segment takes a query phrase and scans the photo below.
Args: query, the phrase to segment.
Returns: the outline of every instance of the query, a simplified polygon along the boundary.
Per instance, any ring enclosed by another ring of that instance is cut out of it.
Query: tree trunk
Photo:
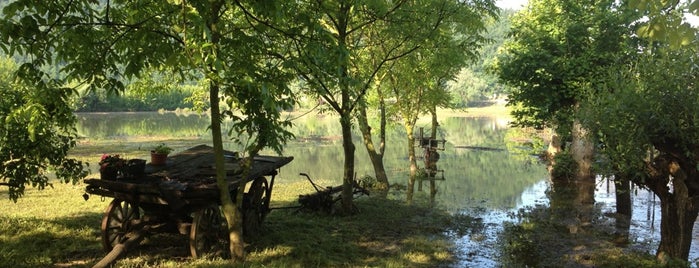
[[[405,126],[407,138],[407,144],[409,159],[410,173],[408,183],[406,196],[408,203],[412,202],[414,192],[414,188],[417,174],[417,164],[416,160],[415,149],[414,124],[407,122],[406,121]]]
[[[630,181],[628,177],[620,174],[614,175],[615,188],[616,208],[618,227],[625,227],[628,229],[630,222],[632,214],[631,191],[630,185]]]
[[[245,257],[244,244],[242,236],[242,218],[237,207],[233,202],[230,195],[230,191],[226,180],[225,165],[223,153],[223,148],[220,119],[219,96],[218,98],[219,87],[216,82],[212,81],[210,83],[211,117],[211,127],[214,151],[215,155],[216,179],[220,197],[223,213],[226,220],[229,233],[231,260],[234,263],[240,263],[244,261]]]
[[[351,123],[351,117],[349,113],[342,113],[340,120],[342,130],[343,142],[343,149],[345,158],[344,165],[343,184],[342,199],[341,203],[342,207],[342,212],[346,215],[353,213],[353,192],[354,158],[355,147],[352,140]]]
[[[551,140],[550,141],[547,149],[545,153],[544,160],[546,164],[547,162],[547,169],[551,174],[554,164],[555,166],[555,162],[554,157],[559,153],[562,151],[562,143],[560,137],[557,133],[553,132],[551,136]]]
[[[589,139],[588,131],[584,128],[580,122],[576,119],[573,124],[572,133],[572,139],[570,151],[577,164],[578,172],[575,180],[586,181],[590,181],[594,182],[595,177],[592,171],[592,165],[594,150],[594,144]]]
[[[222,133],[220,124],[221,120],[221,115],[219,103],[219,98],[220,86],[216,80],[211,78],[209,84],[211,123],[212,140],[215,156],[216,178],[222,209],[227,222],[229,237],[231,260],[234,263],[242,263],[245,259],[244,241],[242,235],[242,217],[238,209],[231,199],[230,192],[226,179],[226,175],[223,151]],[[211,41],[217,47],[220,39],[220,33],[218,29],[218,24],[220,11],[223,5],[223,1],[212,2],[211,11],[207,25],[211,33]],[[209,72],[216,75],[219,71],[214,66],[214,64],[209,64]],[[216,47],[217,53],[221,53]],[[212,55],[215,60],[216,55]]]
[[[573,203],[578,210],[578,217],[582,225],[586,225],[590,223],[593,216],[595,182],[595,177],[592,171],[592,165],[594,149],[593,143],[589,139],[588,131],[584,128],[580,122],[576,119],[573,124],[572,131],[572,140],[570,150],[572,156],[576,163],[577,169],[577,173],[575,176],[575,182],[578,189]]]
[[[436,110],[436,106],[435,106],[430,110],[431,116],[431,131],[430,135],[431,139],[436,140],[437,138],[437,129],[439,126],[437,114]],[[434,202],[434,196],[435,198],[437,192],[435,180],[431,179],[429,183],[430,183],[430,192],[431,202]],[[436,172],[436,162],[431,164],[435,165],[434,166]]]
[[[363,141],[375,172],[375,177],[377,181],[377,189],[384,191],[388,189],[389,184],[383,160],[385,144],[385,127],[386,125],[385,112],[382,106],[380,108],[381,112],[380,121],[380,127],[379,131],[380,141],[379,149],[377,150],[373,143],[371,128],[368,123],[365,105],[359,105],[358,110],[359,114],[357,118],[359,127],[362,134]]]
[[[437,137],[437,129],[439,126],[437,114],[436,109],[436,107],[432,107],[431,112],[430,110],[431,118],[431,131],[430,135],[431,139],[436,139]]]
[[[661,186],[652,189],[660,199],[661,203],[661,240],[657,251],[656,256],[662,263],[666,263],[670,259],[676,259],[687,260],[689,255],[692,239],[692,235],[694,224],[699,213],[699,204],[696,197],[689,196],[689,191],[687,185],[688,180],[695,181],[699,180],[697,172],[690,171],[689,174],[694,174],[693,178],[688,178],[687,174],[681,169],[679,164],[673,162],[668,165],[670,173],[674,179],[671,180],[672,186],[672,192],[666,187]],[[694,169],[697,167],[693,166],[689,169]]]

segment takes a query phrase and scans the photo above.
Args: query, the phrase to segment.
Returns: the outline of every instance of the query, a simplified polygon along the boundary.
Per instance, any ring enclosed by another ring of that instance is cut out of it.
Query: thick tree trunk
[[[592,171],[592,165],[594,150],[594,145],[589,139],[588,131],[584,128],[580,122],[576,119],[573,124],[572,131],[572,140],[570,150],[572,156],[576,163],[577,169],[577,173],[575,176],[575,183],[578,188],[577,193],[574,199],[574,204],[578,211],[578,217],[581,224],[586,225],[590,223],[592,218],[594,202],[595,176]]]
[[[668,169],[673,178],[671,181],[672,185],[672,192],[666,187],[659,187],[653,188],[656,195],[660,198],[661,204],[661,240],[656,255],[659,260],[664,263],[671,259],[678,259],[687,260],[689,255],[692,239],[692,235],[694,224],[699,213],[699,202],[697,202],[697,197],[691,197],[687,185],[687,181],[698,181],[699,177],[696,171],[688,173],[695,176],[688,178],[687,173],[682,170],[679,164],[671,162]],[[692,165],[691,169],[697,168]]]
[[[380,107],[381,110],[379,136],[379,147],[377,151],[373,141],[371,128],[368,123],[365,105],[359,105],[358,110],[359,114],[357,118],[359,127],[362,134],[363,141],[375,172],[375,177],[377,181],[377,189],[384,191],[388,189],[389,184],[383,160],[385,144],[385,128],[386,124],[385,113],[382,107]]]
[[[550,142],[545,153],[544,159],[543,159],[547,165],[547,170],[551,173],[555,164],[555,162],[554,157],[563,150],[560,136],[554,132],[555,133],[552,133]]]
[[[414,124],[406,123],[405,126],[407,138],[407,144],[409,159],[409,163],[410,173],[408,183],[406,196],[408,203],[412,202],[414,192],[414,188],[417,174],[417,164],[414,143],[415,145],[414,130]]]
[[[342,113],[340,120],[342,130],[343,142],[343,148],[345,159],[344,163],[343,186],[341,206],[342,206],[342,212],[347,215],[353,213],[353,192],[354,158],[355,147],[352,140],[351,125],[351,117],[349,113]]]
[[[594,150],[594,144],[589,139],[588,132],[577,119],[573,122],[572,134],[572,139],[570,151],[577,164],[578,172],[575,180],[584,181],[595,181],[595,177],[592,171],[592,165]]]
[[[630,181],[628,177],[623,175],[617,174],[614,179],[615,185],[616,211],[618,219],[617,222],[621,221],[627,226],[630,222],[632,214],[631,194]]]

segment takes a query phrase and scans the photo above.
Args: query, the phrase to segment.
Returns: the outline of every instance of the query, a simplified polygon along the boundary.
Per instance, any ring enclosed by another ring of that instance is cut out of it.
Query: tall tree
[[[349,214],[353,208],[352,197],[352,188],[354,172],[355,145],[352,139],[352,128],[355,109],[361,104],[379,72],[390,62],[416,51],[419,41],[431,37],[433,27],[441,25],[443,6],[450,1],[360,1],[336,0],[321,2],[300,2],[300,8],[294,10],[297,19],[305,23],[306,27],[295,40],[297,49],[301,63],[298,67],[301,75],[314,91],[319,96],[339,115],[343,138],[343,150],[345,158],[343,177],[342,211]],[[370,57],[375,60],[367,61],[363,57]],[[383,38],[369,38],[372,36],[380,36]]]
[[[486,20],[496,17],[497,9],[492,1],[462,2],[442,1],[433,10],[432,15],[437,22],[422,26],[427,29],[425,38],[410,41],[416,49],[411,53],[389,64],[389,66],[378,73],[380,77],[373,87],[378,105],[375,107],[379,116],[380,150],[384,145],[384,136],[387,116],[401,116],[404,120],[404,125],[411,134],[418,116],[433,111],[437,107],[448,107],[450,99],[444,88],[445,82],[452,79],[458,70],[477,57],[478,48],[488,40],[484,36]],[[376,151],[372,141],[372,128],[368,127],[367,118],[368,105],[359,105],[357,117],[365,146],[375,169],[377,178],[384,186],[388,186],[380,153]],[[384,40],[380,46],[371,49],[370,55],[387,53],[394,43],[404,42],[404,40],[386,38],[382,35],[374,35],[369,38]],[[395,99],[397,105],[391,105],[394,109],[388,109],[385,104],[386,98]],[[415,165],[414,150],[410,149],[407,153],[412,154],[411,163]],[[409,185],[414,185],[415,173],[412,171]],[[412,166],[411,170],[416,172],[416,166]],[[376,60],[369,56],[369,60]],[[365,63],[359,66],[370,65]]]
[[[234,205],[225,176],[221,121],[228,116],[235,122],[232,132],[242,134],[248,160],[264,147],[270,147],[278,151],[290,134],[282,128],[286,123],[279,121],[279,111],[290,106],[290,95],[285,86],[289,77],[281,66],[284,50],[276,50],[283,46],[274,36],[265,34],[264,27],[254,24],[242,11],[243,3],[219,0],[203,2],[180,0],[162,2],[110,0],[97,2],[89,0],[20,1],[7,5],[3,11],[5,15],[0,22],[0,47],[10,55],[26,55],[29,60],[20,67],[18,76],[31,84],[54,80],[56,88],[72,83],[81,83],[92,91],[105,90],[120,92],[129,80],[148,74],[147,70],[161,68],[185,79],[203,79],[207,80],[211,109],[211,127],[216,158],[217,182],[220,192],[220,199],[228,226],[231,251],[234,261],[241,261],[244,257],[240,209],[242,197],[242,190],[235,198],[239,201]],[[273,14],[275,3],[261,1],[245,8],[256,12],[262,10],[260,16]],[[62,76],[56,79],[40,68],[59,64]],[[233,110],[220,110],[219,101],[226,101]]]
[[[699,73],[696,40],[692,45],[686,45],[683,49],[671,50],[654,48],[641,54],[641,58],[633,65],[620,66],[611,70],[609,78],[604,85],[604,90],[584,105],[586,123],[600,135],[603,160],[609,162],[610,172],[627,174],[634,183],[650,190],[659,197],[661,209],[661,238],[656,255],[664,263],[671,258],[687,260],[691,246],[693,226],[699,212],[699,124],[699,109],[696,104],[699,100]]]
[[[587,138],[587,132],[577,121],[575,114],[580,102],[595,91],[595,86],[607,67],[617,64],[623,56],[626,48],[624,44],[630,23],[636,18],[624,14],[615,1],[607,0],[588,1],[584,2],[565,0],[531,0],[527,8],[519,13],[513,18],[512,39],[505,46],[504,52],[498,60],[496,70],[501,80],[512,87],[508,104],[514,108],[513,114],[516,125],[540,128],[545,127],[552,127],[560,138],[562,144],[571,143],[570,150],[578,165],[576,177],[585,180],[592,180],[591,163],[593,145]]]

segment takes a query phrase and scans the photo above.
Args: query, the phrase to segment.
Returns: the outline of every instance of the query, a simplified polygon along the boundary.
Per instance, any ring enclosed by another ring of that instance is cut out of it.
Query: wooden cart
[[[132,245],[139,243],[142,237],[154,232],[178,233],[189,236],[190,250],[193,257],[198,257],[205,254],[226,252],[228,239],[226,224],[220,209],[219,190],[215,181],[214,152],[212,146],[200,145],[170,156],[165,166],[146,166],[144,175],[130,178],[121,178],[114,181],[98,179],[86,179],[86,191],[90,194],[113,198],[106,210],[101,224],[102,246],[107,251],[114,252],[117,246],[127,248]],[[244,234],[257,233],[262,222],[270,210],[269,205],[275,176],[279,168],[292,161],[292,157],[257,156],[248,175],[243,178],[238,161],[232,152],[226,152],[226,171],[232,197],[238,190],[237,185],[243,180],[245,186],[250,182],[242,204]]]

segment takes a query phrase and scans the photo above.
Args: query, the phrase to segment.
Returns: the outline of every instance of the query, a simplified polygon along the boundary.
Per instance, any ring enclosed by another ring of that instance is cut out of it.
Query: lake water
[[[517,137],[517,130],[508,127],[506,118],[442,117],[437,137],[447,141],[437,166],[444,171],[444,180],[436,181],[437,194],[434,198],[436,205],[453,213],[460,213],[483,219],[483,228],[476,233],[454,235],[461,254],[458,266],[471,267],[498,267],[497,234],[501,231],[503,222],[517,220],[510,216],[520,208],[537,205],[547,205],[549,201],[546,192],[549,186],[547,171],[533,156],[511,152],[518,145],[509,137]],[[143,146],[148,148],[154,144],[152,139],[164,138],[170,144],[199,142],[210,145],[211,136],[208,129],[209,120],[208,116],[149,113],[108,113],[104,114],[78,114],[79,122],[77,128],[80,135],[94,139],[122,141],[144,140]],[[306,173],[326,186],[341,184],[343,159],[339,124],[336,118],[328,116],[305,115],[294,119],[292,131],[297,138],[288,143],[283,154],[294,157],[294,161],[282,168],[277,178],[279,183],[305,179],[298,173]],[[634,211],[631,230],[631,244],[649,252],[654,252],[659,240],[659,201],[647,192],[639,191],[634,197]],[[403,127],[395,124],[387,132],[387,146],[384,160],[390,183],[407,184],[408,176],[407,140]],[[595,195],[597,207],[604,212],[614,212],[614,198],[613,185],[608,185],[605,180],[600,180]],[[373,176],[373,170],[359,136],[355,136],[357,177]],[[419,121],[418,126],[425,128],[425,133],[429,133],[429,121]],[[424,191],[417,194],[417,198],[425,197],[430,193],[426,182]],[[239,150],[233,142],[226,142],[225,147],[230,150]],[[699,255],[695,245],[690,255],[690,260],[696,259]],[[416,148],[416,154],[421,155],[420,148]],[[473,147],[486,148],[490,150],[477,149]],[[694,244],[699,243],[696,235]]]

